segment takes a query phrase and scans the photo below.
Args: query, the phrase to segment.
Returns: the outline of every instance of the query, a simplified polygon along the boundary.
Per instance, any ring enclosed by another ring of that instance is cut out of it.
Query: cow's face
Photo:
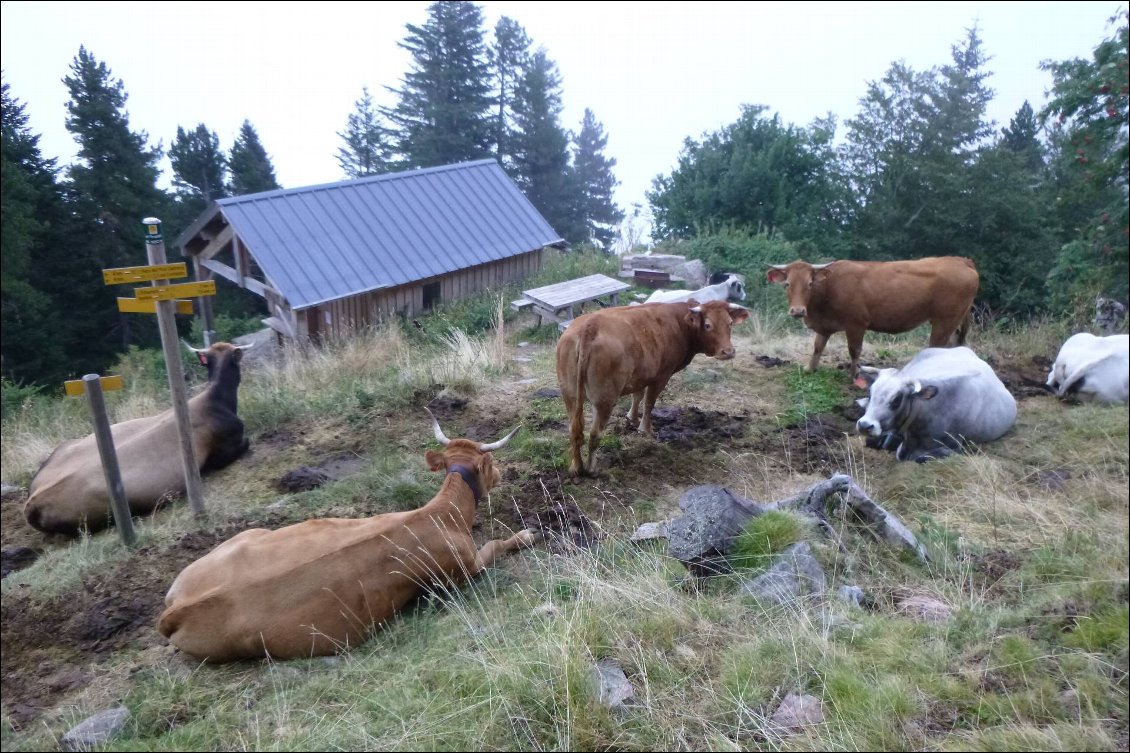
[[[861,366],[856,382],[857,386],[870,386],[870,395],[867,401],[865,414],[857,421],[856,428],[858,433],[877,437],[886,431],[899,430],[910,416],[916,401],[932,399],[937,393],[937,387],[925,385],[918,381],[900,378],[895,368],[881,369]]]
[[[701,305],[693,305],[687,313],[687,324],[698,333],[702,352],[719,360],[730,360],[736,355],[731,339],[732,326],[746,320],[749,315],[749,310],[726,301],[712,301]]]
[[[746,294],[742,280],[736,276],[732,276],[729,280],[728,293],[728,297],[730,300],[741,301],[745,300]]]
[[[826,265],[814,265],[801,261],[795,261],[788,265],[777,265],[770,267],[767,273],[767,282],[784,285],[787,296],[790,316],[801,318],[807,315],[809,303],[814,291],[819,291],[830,273]]]
[[[428,450],[425,454],[425,460],[429,468],[434,471],[450,471],[459,465],[468,470],[474,469],[479,486],[478,493],[484,495],[500,483],[501,475],[493,462],[492,452],[505,446],[517,432],[520,425],[500,440],[490,443],[481,443],[466,439],[450,439],[445,435],[431,411],[425,407],[433,423],[433,431],[437,440],[443,445],[443,451]]]

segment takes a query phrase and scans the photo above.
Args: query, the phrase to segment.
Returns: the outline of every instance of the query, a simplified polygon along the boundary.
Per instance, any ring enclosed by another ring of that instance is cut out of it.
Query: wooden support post
[[[199,517],[205,513],[199,468],[194,454],[184,375],[178,345],[174,316],[174,300],[157,300],[157,316],[180,442],[182,466],[186,485],[186,498],[194,514]],[[166,264],[166,252],[160,229],[160,220],[150,216],[142,221],[147,228],[146,247],[150,265]],[[154,280],[153,285],[168,285],[166,280]]]
[[[215,328],[211,296],[198,297],[199,311],[203,320],[203,344],[205,348],[211,347],[215,339]],[[195,256],[193,260],[196,280],[201,281],[213,278],[212,272],[201,264],[200,256]]]
[[[83,386],[88,398],[96,441],[101,460],[108,492],[110,496],[112,513],[115,525],[124,543],[129,546],[135,542],[135,533],[129,508],[122,482],[110,424],[106,411],[100,378],[98,374],[88,374],[83,377]]]

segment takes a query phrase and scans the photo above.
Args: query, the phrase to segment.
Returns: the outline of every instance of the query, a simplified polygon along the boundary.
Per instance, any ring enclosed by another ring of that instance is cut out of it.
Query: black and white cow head
[[[870,397],[859,399],[856,403],[866,411],[856,424],[857,433],[877,437],[888,432],[900,432],[913,417],[916,409],[923,402],[933,399],[938,394],[938,387],[931,385],[925,385],[919,380],[905,379],[898,376],[898,370],[893,368],[883,369],[861,366],[855,382],[857,386],[870,389]]]

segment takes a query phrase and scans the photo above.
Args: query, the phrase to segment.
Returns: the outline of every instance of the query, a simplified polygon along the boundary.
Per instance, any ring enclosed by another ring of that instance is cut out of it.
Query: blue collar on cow
[[[481,501],[481,494],[478,485],[476,472],[472,469],[459,464],[453,464],[447,468],[448,473],[456,473],[460,475],[472,492],[476,505]]]

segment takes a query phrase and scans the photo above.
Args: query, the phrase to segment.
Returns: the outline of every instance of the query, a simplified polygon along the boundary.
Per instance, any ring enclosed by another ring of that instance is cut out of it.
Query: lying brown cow
[[[77,534],[82,528],[92,532],[107,527],[112,521],[110,500],[94,433],[61,445],[52,452],[32,480],[23,514],[34,528],[50,533]],[[173,408],[159,414],[114,424],[111,428],[123,486],[131,514],[150,513],[167,495],[185,492],[179,433]],[[240,365],[243,350],[252,346],[237,346],[220,342],[203,351],[190,347],[208,370],[209,383],[203,391],[188,400],[194,456],[203,472],[224,468],[242,455],[249,447],[242,420],[237,416],[237,393],[241,378]]]
[[[651,409],[673,374],[686,368],[696,354],[703,353],[721,360],[733,359],[735,352],[730,340],[732,324],[743,322],[749,315],[748,309],[723,301],[713,301],[702,304],[693,301],[649,304],[600,310],[577,317],[563,333],[556,347],[556,371],[570,426],[570,473],[579,474],[595,471],[594,455],[604,428],[619,397],[632,394],[629,422],[634,426],[640,414],[639,405],[644,402],[640,431],[652,436]],[[589,438],[587,465],[582,465],[581,454],[584,431],[584,405],[586,398],[592,403],[594,412]]]
[[[364,519],[316,519],[274,530],[257,529],[241,532],[183,570],[169,588],[157,629],[186,654],[212,663],[259,657],[285,659],[332,654],[363,642],[371,628],[387,621],[431,583],[452,587],[479,573],[499,556],[536,542],[537,535],[529,528],[505,540],[494,540],[477,549],[471,533],[479,500],[501,481],[490,452],[506,445],[518,428],[496,443],[484,444],[465,439],[448,439],[433,416],[434,433],[444,450],[424,453],[429,468],[447,473],[441,489],[431,501],[415,511],[387,513]]]
[[[768,282],[785,285],[790,316],[801,318],[815,333],[814,349],[807,371],[815,371],[829,337],[836,332],[845,331],[851,362],[851,374],[856,375],[865,331],[901,333],[927,322],[931,324],[929,347],[946,347],[956,332],[956,345],[964,345],[973,300],[979,288],[979,276],[972,261],[961,256],[923,258],[909,261],[865,262],[843,260],[817,265],[798,260],[786,265],[772,265],[767,274]]]

